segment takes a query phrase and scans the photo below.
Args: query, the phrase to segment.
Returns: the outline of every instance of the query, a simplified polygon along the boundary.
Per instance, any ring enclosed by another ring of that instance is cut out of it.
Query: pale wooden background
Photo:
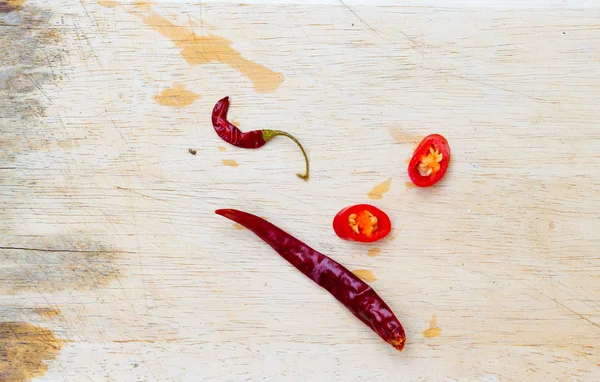
[[[14,381],[40,375],[39,381],[255,381],[421,381],[600,380],[600,241],[599,237],[600,5],[589,1],[493,2],[405,2],[401,6],[386,2],[166,2],[136,5],[114,1],[11,1],[0,17],[0,312],[4,335],[0,346],[11,350],[0,362],[0,377]],[[376,280],[370,283],[388,302],[405,326],[408,339],[404,352],[395,351],[257,238],[213,213],[216,208],[238,208],[261,215],[354,270],[371,271]],[[216,100],[231,95],[231,117],[244,129],[281,128],[297,136],[306,146],[312,165],[312,178],[306,184],[293,175],[304,166],[296,145],[280,137],[258,151],[236,149],[220,141],[212,129],[209,115]],[[346,205],[368,202],[388,211],[395,228],[390,238],[373,246],[340,241],[329,226],[335,213]],[[419,138],[434,132],[447,136],[454,156],[445,180],[429,190],[407,186],[406,161]],[[40,335],[24,336],[14,327],[25,327]],[[19,351],[30,351],[28,363],[19,358]],[[204,62],[217,55],[222,62]]]

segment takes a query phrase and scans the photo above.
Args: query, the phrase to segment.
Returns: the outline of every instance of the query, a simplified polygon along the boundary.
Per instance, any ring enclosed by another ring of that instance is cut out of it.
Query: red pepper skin
[[[367,243],[370,242],[374,242],[382,239],[390,233],[392,226],[389,217],[381,210],[374,206],[367,204],[359,204],[344,208],[335,215],[333,222],[333,228],[337,236],[344,240],[348,240]],[[367,235],[363,232],[359,232],[358,234],[352,230],[349,220],[350,215],[357,214],[365,210],[369,212],[378,219],[377,226],[378,227],[371,235]]]
[[[451,155],[450,154],[450,148],[446,139],[442,136],[438,134],[431,134],[423,139],[415,150],[408,167],[408,174],[412,182],[419,187],[428,187],[433,185],[442,179],[447,170]],[[440,164],[440,169],[436,172],[428,176],[424,176],[420,174],[418,167],[421,161],[422,156],[427,154],[430,147],[437,149],[444,156]]]
[[[266,142],[263,136],[262,130],[255,130],[247,132],[243,132],[237,127],[226,119],[229,106],[229,97],[225,97],[218,101],[214,107],[212,114],[212,122],[215,130],[221,139],[237,147],[255,149],[265,146]]]
[[[221,209],[214,212],[247,228],[268,244],[284,258],[301,272],[330,293],[364,323],[374,331],[384,340],[398,350],[402,350],[406,340],[404,329],[392,311],[383,300],[372,288],[339,263],[320,253],[271,223],[257,216],[242,211],[231,209]]]
[[[224,97],[215,104],[212,114],[212,124],[219,137],[223,140],[237,147],[251,149],[256,149],[263,146],[274,137],[279,136],[286,136],[296,143],[300,149],[304,157],[305,161],[306,170],[304,174],[295,174],[300,178],[304,180],[309,180],[309,164],[308,157],[302,145],[295,137],[288,133],[280,130],[276,130],[266,129],[243,132],[237,127],[227,120],[227,114],[229,106],[229,97]]]

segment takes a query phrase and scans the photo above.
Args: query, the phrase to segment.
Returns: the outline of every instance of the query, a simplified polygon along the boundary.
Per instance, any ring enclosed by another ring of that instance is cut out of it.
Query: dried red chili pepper
[[[438,182],[444,175],[447,169],[450,159],[450,149],[447,140],[442,136],[438,134],[432,134],[423,139],[416,149],[408,166],[408,174],[412,182],[419,187],[428,187]]]
[[[301,272],[329,292],[358,318],[373,330],[384,340],[398,350],[402,350],[406,339],[403,327],[392,311],[383,300],[372,288],[339,263],[315,250],[276,226],[257,216],[242,211],[231,209],[221,209],[214,212],[247,228],[268,244],[284,258]]]
[[[388,216],[381,210],[374,206],[366,204],[360,204],[347,207],[337,213],[333,221],[333,228],[338,237],[345,240],[352,240],[360,242],[373,242],[381,239],[387,236],[391,230],[391,222]]]
[[[295,174],[303,180],[308,180],[309,176],[309,162],[308,157],[302,145],[295,137],[288,133],[280,130],[274,130],[266,129],[243,132],[237,127],[227,120],[227,113],[229,106],[229,97],[224,97],[216,103],[213,109],[212,116],[213,127],[221,139],[237,147],[243,148],[256,149],[263,146],[274,137],[279,136],[284,136],[289,138],[296,143],[302,152],[306,165],[306,170],[305,174]]]

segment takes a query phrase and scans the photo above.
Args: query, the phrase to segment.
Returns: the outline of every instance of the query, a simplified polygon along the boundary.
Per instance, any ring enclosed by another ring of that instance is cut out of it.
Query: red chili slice
[[[381,239],[387,236],[391,230],[391,222],[388,216],[382,211],[376,207],[366,204],[360,204],[347,207],[337,213],[333,221],[333,228],[338,237],[345,240],[352,240],[360,242],[373,242]]]
[[[445,174],[450,160],[450,149],[447,140],[442,136],[438,134],[432,134],[423,139],[416,149],[410,162],[408,168],[408,174],[412,182],[419,187],[428,187],[433,185],[439,181]]]

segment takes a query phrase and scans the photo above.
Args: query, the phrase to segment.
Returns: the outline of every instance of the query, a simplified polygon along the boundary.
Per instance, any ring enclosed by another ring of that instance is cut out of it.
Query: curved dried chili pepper
[[[284,258],[301,272],[329,292],[358,318],[373,330],[384,340],[398,350],[402,350],[406,339],[403,327],[392,311],[383,300],[372,288],[339,263],[315,250],[276,226],[257,216],[242,211],[231,209],[221,209],[214,212],[247,228],[268,244]]]
[[[337,236],[345,240],[352,240],[360,242],[374,242],[387,236],[391,230],[391,222],[388,216],[381,210],[374,206],[366,204],[359,204],[344,208],[335,215],[333,222],[333,227]]]
[[[309,162],[308,157],[302,145],[295,137],[288,133],[280,130],[276,130],[266,129],[243,132],[237,127],[227,120],[227,113],[229,106],[229,97],[224,97],[216,103],[213,109],[212,116],[213,127],[221,139],[237,147],[253,149],[260,148],[273,138],[277,136],[284,136],[289,138],[296,143],[302,152],[306,165],[306,170],[305,174],[295,174],[300,178],[307,181],[309,177]]]
[[[424,138],[415,150],[408,167],[408,174],[412,182],[419,187],[428,187],[438,182],[445,175],[450,159],[450,149],[447,140],[442,136],[438,134],[431,134]]]

